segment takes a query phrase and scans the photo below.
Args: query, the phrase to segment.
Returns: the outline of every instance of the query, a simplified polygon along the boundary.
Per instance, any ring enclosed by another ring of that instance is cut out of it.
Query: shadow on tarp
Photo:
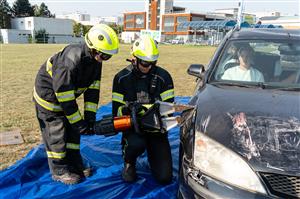
[[[151,175],[147,159],[145,154],[138,158],[137,167],[138,179],[136,183],[131,184],[123,182],[121,175],[123,165],[120,142],[121,138],[121,134],[112,137],[96,136],[82,136],[81,141],[81,153],[85,162],[94,168],[94,175],[79,184],[69,186],[58,182],[52,181],[48,166],[44,145],[40,145],[30,151],[27,156],[16,163],[7,169],[0,172],[0,198],[58,198],[105,198],[109,199],[116,198],[176,198],[176,194],[178,186],[177,179],[178,168],[179,128],[169,131],[169,138],[172,151],[173,163],[173,179],[172,183],[166,186],[162,186],[157,183]],[[104,115],[111,113],[111,103],[100,108],[97,112],[97,121]],[[189,97],[177,97],[175,102],[182,103],[188,103]]]

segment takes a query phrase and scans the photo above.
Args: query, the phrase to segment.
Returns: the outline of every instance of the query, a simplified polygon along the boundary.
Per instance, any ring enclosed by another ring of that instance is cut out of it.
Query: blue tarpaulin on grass
[[[75,185],[66,185],[52,180],[49,171],[44,145],[40,145],[29,152],[27,156],[7,169],[0,172],[0,198],[58,198],[62,199],[71,198],[105,198],[109,199],[116,198],[176,198],[176,194],[178,186],[177,180],[179,145],[179,128],[174,128],[169,133],[169,139],[172,151],[173,165],[173,179],[172,183],[166,186],[159,185],[154,179],[151,174],[146,154],[138,158],[137,165],[137,170],[138,178],[137,182],[131,184],[123,182],[121,175],[123,164],[120,141],[121,139],[121,134],[112,137],[96,136],[82,136],[81,141],[81,153],[85,162],[94,168],[94,175],[80,183]],[[111,103],[100,108],[97,113],[97,119],[99,119],[104,115],[111,113]],[[189,97],[177,97],[175,102],[182,103],[188,103]]]

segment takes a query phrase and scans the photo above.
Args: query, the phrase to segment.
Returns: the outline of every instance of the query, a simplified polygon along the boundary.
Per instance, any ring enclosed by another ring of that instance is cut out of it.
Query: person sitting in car
[[[236,43],[234,43],[230,45],[227,51],[223,62],[222,61],[222,65],[221,69],[222,69],[220,73],[222,73],[223,74],[226,69],[226,67],[227,67],[232,64],[238,64],[237,53],[238,49],[238,45],[237,47]]]
[[[253,62],[253,50],[251,47],[245,48],[247,47],[243,47],[241,48],[240,48],[237,54],[238,56],[239,65],[236,66],[228,69],[225,71],[221,79],[226,80],[244,81],[257,82],[264,82],[264,77],[262,73],[258,70],[253,67],[252,68]]]

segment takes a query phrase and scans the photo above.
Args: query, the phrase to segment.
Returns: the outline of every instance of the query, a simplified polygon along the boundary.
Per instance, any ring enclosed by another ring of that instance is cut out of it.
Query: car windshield
[[[226,46],[219,60],[212,77],[212,81],[221,83],[244,84],[261,84],[268,85],[275,88],[281,88],[300,87],[300,41],[290,41],[279,40],[281,41],[252,40],[244,41],[231,41]]]

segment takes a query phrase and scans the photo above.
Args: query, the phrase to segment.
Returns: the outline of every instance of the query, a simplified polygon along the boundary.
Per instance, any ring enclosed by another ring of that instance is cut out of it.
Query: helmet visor
[[[140,64],[144,67],[149,67],[156,64],[156,61],[151,62],[142,60],[140,60]]]
[[[105,61],[110,59],[112,56],[112,55],[104,53],[99,51],[95,51],[96,54],[100,56],[101,59]]]

